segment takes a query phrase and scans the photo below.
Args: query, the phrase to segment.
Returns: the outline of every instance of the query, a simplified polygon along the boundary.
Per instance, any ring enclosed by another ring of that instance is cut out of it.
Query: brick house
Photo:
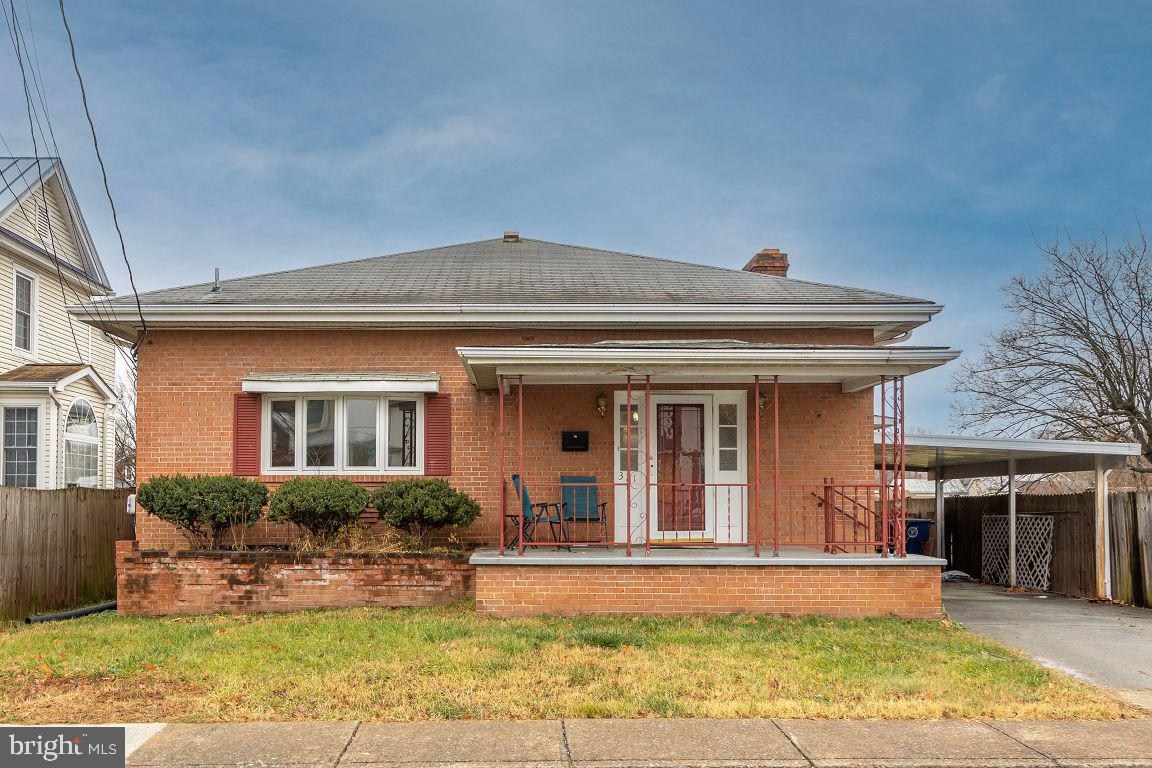
[[[765,249],[739,271],[528,239],[511,232],[498,239],[151,292],[140,297],[148,334],[138,353],[138,479],[161,473],[235,473],[275,485],[298,475],[338,475],[371,486],[402,476],[440,476],[478,499],[485,513],[462,537],[483,547],[475,553],[477,606],[492,613],[755,610],[797,613],[937,615],[940,560],[902,555],[903,488],[902,451],[904,377],[946,363],[959,353],[946,348],[898,345],[942,308],[931,301],[787,278],[787,254]],[[113,299],[87,321],[126,340],[143,330],[134,301]],[[177,546],[178,532],[146,515],[137,524],[141,546]],[[282,543],[291,530],[260,524],[248,540]],[[879,471],[874,458],[877,438],[887,447]]]

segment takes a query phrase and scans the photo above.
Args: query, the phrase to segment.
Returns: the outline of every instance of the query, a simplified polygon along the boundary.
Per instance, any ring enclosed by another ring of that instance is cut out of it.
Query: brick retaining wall
[[[136,615],[196,614],[282,611],[359,606],[433,606],[457,601],[474,595],[475,566],[469,565],[466,556],[405,554],[258,552],[199,552],[141,549],[131,540],[117,542],[117,594],[119,614]]]
[[[842,617],[895,615],[910,618],[938,618],[942,614],[939,566],[739,566],[735,565],[663,566],[478,565],[476,577],[477,611],[491,615],[512,616],[547,614],[676,614],[749,612],[794,615],[815,614]]]

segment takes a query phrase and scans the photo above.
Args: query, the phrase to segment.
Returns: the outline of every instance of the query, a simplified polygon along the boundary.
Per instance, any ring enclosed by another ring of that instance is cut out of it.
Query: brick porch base
[[[547,614],[679,614],[748,612],[790,615],[820,614],[834,617],[893,616],[930,619],[942,616],[940,570],[938,565],[871,565],[862,567],[818,565],[580,565],[501,564],[476,566],[476,599],[478,612],[502,617]]]

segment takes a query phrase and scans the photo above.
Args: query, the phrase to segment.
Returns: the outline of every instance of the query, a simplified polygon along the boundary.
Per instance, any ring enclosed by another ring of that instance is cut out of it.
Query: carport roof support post
[[[1017,518],[1016,467],[1016,458],[1010,458],[1008,462],[1008,514],[1009,536],[1008,546],[1009,570],[1008,586],[1014,589],[1017,585]]]
[[[1110,504],[1108,493],[1108,474],[1103,465],[1102,457],[1096,455],[1095,468],[1094,499],[1095,536],[1096,590],[1097,598],[1108,600],[1112,599],[1110,532],[1109,528]]]
[[[937,476],[935,483],[936,536],[936,557],[947,559],[947,554],[945,550],[945,542],[944,523],[945,513],[944,480]]]

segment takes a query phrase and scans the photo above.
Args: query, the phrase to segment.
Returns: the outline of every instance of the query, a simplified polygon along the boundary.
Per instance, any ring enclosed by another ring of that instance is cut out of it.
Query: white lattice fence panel
[[[1050,515],[1017,515],[1017,586],[1048,591],[1050,586],[1054,518]],[[1009,573],[1008,544],[1008,515],[983,515],[982,520],[982,581],[1007,586]]]

